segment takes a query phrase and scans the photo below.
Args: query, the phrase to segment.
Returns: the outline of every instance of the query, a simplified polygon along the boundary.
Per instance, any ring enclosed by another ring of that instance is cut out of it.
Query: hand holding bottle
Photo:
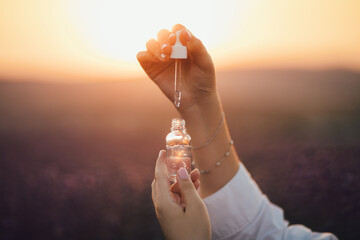
[[[211,239],[210,221],[206,207],[196,190],[186,170],[182,167],[178,172],[178,186],[177,186],[181,193],[185,207],[185,208],[175,201],[171,191],[169,191],[170,183],[167,174],[166,160],[165,151],[160,151],[160,153],[156,163],[155,172],[155,178],[152,184],[152,197],[156,212],[157,217],[165,237],[167,239],[179,240],[188,239],[200,240]]]
[[[188,57],[184,62],[182,71],[183,75],[181,80],[182,94],[181,104],[179,110],[182,112],[215,96],[216,95],[215,76],[214,66],[211,58],[201,41],[191,34],[184,26],[178,24],[173,26],[172,32],[164,29],[159,31],[157,35],[157,40],[151,39],[146,43],[147,51],[142,51],[137,54],[137,58],[146,73],[158,86],[169,99],[174,103],[174,63],[174,59],[170,59],[170,55],[172,50],[171,46],[175,44],[176,38],[175,33],[181,30],[180,41],[187,47],[188,53]]]

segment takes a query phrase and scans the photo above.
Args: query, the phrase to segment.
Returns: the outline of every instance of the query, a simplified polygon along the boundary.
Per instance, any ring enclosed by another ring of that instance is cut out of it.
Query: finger
[[[200,186],[200,180],[199,182],[200,173],[198,169],[194,169],[191,173],[191,181],[193,182],[196,189]],[[171,192],[176,193],[180,193],[179,183],[177,182],[175,182],[175,183],[171,185],[170,190]],[[195,185],[196,181],[198,185],[198,186]]]
[[[154,56],[150,53],[147,51],[141,51],[137,53],[137,58],[140,64],[145,71],[155,62],[158,62],[158,60],[154,58]]]
[[[192,182],[195,182],[198,178],[199,180],[200,174],[200,173],[198,169],[196,167],[191,173],[191,178]]]
[[[166,29],[161,29],[157,34],[157,39],[159,43],[163,43],[166,42],[170,34],[170,31]]]
[[[196,38],[187,28],[180,24],[177,24],[173,26],[172,31],[174,33],[181,31],[180,36],[180,40],[182,44],[187,46],[188,48],[190,47],[194,47],[194,43],[201,44],[199,45],[195,45],[199,48],[194,48],[192,52],[194,52],[194,50],[200,50],[204,48],[205,48],[199,39]],[[190,48],[189,50],[191,50]]]
[[[155,178],[152,182],[151,186],[152,194],[152,200],[155,206],[156,204],[156,193]]]
[[[158,200],[162,199],[166,202],[172,199],[169,191],[170,185],[170,183],[168,177],[166,163],[166,154],[165,150],[161,150],[159,154],[159,156],[156,162],[155,171],[155,181],[156,195],[159,199]]]
[[[164,61],[166,59],[166,55],[161,53],[161,50],[158,42],[154,39],[150,39],[146,44],[147,51],[151,53],[155,58],[161,61]]]
[[[197,179],[197,180],[193,183],[196,190],[198,190],[200,186],[200,180]]]
[[[172,32],[175,33],[178,31],[180,31],[184,29],[186,29],[186,27],[180,24],[175,24],[172,28]]]
[[[180,168],[177,174],[177,178],[178,180],[181,193],[182,198],[183,197],[186,207],[187,208],[192,208],[196,207],[201,200],[190,178],[190,177],[185,168]]]
[[[177,24],[172,27],[172,31],[176,36],[176,33],[180,31],[180,39],[179,39],[182,44],[186,46],[187,44],[190,40],[192,35],[188,29],[182,25],[181,24]]]
[[[169,42],[170,31],[166,29],[163,29],[159,31],[157,35],[157,39],[160,46],[161,53],[166,54],[164,55],[169,55],[171,52],[171,44]]]
[[[174,193],[180,193],[179,185],[178,182],[176,182],[172,184],[170,188],[170,191]]]
[[[180,34],[180,39],[179,39],[181,43],[185,46],[186,46],[187,42],[188,41],[184,41],[185,39],[181,36],[183,33],[183,32],[187,30],[183,25],[179,24],[175,24],[172,28],[172,33],[174,33],[176,37],[176,33],[180,31],[181,32]],[[175,36],[175,40],[176,42],[176,38]]]
[[[176,41],[176,35],[175,34],[171,32],[168,38],[168,43],[169,41],[170,45],[174,45]]]

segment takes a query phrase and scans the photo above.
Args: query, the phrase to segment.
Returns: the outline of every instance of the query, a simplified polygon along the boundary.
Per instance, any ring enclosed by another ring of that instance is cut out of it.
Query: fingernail
[[[188,174],[187,170],[186,169],[182,167],[182,168],[179,169],[179,177],[182,179],[187,179],[189,175]]]
[[[164,150],[160,150],[159,153],[159,157],[164,153],[162,152],[166,152]]]
[[[175,34],[173,33],[171,33],[168,38],[170,39],[175,37]]]
[[[166,43],[162,45],[161,50],[163,53],[164,49],[168,46]]]
[[[160,57],[162,58],[160,59],[165,59],[166,57],[166,55],[162,53],[161,53]]]
[[[185,37],[186,41],[190,41],[191,39],[191,34],[186,28],[185,31]]]

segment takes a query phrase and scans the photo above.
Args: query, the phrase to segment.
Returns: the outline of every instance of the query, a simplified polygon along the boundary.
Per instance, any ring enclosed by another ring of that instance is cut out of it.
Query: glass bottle
[[[191,148],[190,143],[191,139],[190,135],[186,131],[185,124],[185,120],[176,118],[172,120],[171,127],[171,131],[166,137],[167,167],[169,180],[172,182],[177,182],[176,178],[177,172],[180,167],[184,167],[190,175],[191,169]]]

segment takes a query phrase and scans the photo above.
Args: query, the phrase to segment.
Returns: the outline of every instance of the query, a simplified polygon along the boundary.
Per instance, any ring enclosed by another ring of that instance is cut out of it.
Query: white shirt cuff
[[[259,210],[264,199],[261,191],[246,169],[244,165],[240,163],[239,169],[235,176],[222,188],[213,194],[205,198],[204,201],[207,207],[209,213],[212,229],[212,233],[213,239],[224,239],[240,231],[255,218],[256,214],[258,214]]]

